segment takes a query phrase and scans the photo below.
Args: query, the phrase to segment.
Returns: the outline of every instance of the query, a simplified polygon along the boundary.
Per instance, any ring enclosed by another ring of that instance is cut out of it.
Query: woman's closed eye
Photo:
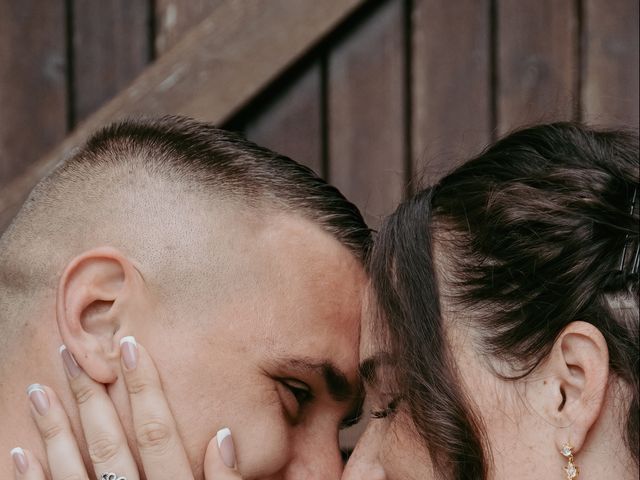
[[[401,400],[401,397],[397,396],[387,403],[385,407],[378,409],[371,408],[370,413],[371,418],[376,419],[381,419],[389,417],[396,413],[399,404]]]

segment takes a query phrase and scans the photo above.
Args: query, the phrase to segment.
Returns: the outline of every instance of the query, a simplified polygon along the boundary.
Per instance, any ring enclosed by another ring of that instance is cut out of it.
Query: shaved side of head
[[[221,283],[233,281],[235,261],[243,257],[243,245],[248,246],[277,215],[290,214],[309,220],[341,243],[363,262],[369,250],[370,234],[357,208],[310,170],[285,157],[257,146],[239,136],[196,121],[178,117],[166,117],[159,120],[121,122],[99,131],[77,152],[37,186],[0,240],[0,327],[7,340],[20,331],[20,318],[40,294],[54,295],[57,280],[68,261],[88,249],[103,246],[115,247],[134,261],[149,284],[166,295],[197,289],[196,278],[203,273]]]

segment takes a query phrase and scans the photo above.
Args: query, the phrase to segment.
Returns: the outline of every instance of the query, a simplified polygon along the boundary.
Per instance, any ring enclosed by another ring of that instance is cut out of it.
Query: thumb
[[[223,428],[217,432],[216,436],[210,441],[206,451],[204,464],[205,480],[242,480],[242,478],[236,470],[236,460],[235,449],[231,431],[227,428]]]

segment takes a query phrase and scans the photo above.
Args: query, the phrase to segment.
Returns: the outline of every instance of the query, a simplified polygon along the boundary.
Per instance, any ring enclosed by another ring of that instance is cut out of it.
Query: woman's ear
[[[549,396],[556,405],[551,405],[556,408],[551,410],[555,416],[556,434],[555,442],[558,452],[568,442],[577,453],[582,447],[589,432],[596,423],[602,411],[607,393],[609,374],[609,357],[607,344],[601,332],[594,326],[585,322],[577,321],[569,324],[555,342],[546,366],[556,381],[550,382],[550,387],[558,391]]]
[[[131,321],[135,319],[133,312],[140,311],[137,304],[144,300],[145,291],[142,277],[131,261],[115,249],[105,247],[90,250],[76,257],[67,265],[59,281],[57,299],[57,321],[62,340],[84,371],[97,381],[103,383],[113,383],[117,378],[119,355],[119,338],[131,331]]]

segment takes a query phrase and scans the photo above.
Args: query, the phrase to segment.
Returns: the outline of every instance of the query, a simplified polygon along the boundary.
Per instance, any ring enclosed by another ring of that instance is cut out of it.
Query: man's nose
[[[347,464],[341,480],[386,480],[386,474],[379,460],[379,440],[371,425],[369,425],[358,442]]]
[[[344,466],[336,435],[327,434],[313,437],[305,436],[296,441],[293,450],[293,456],[287,470],[286,480],[297,480],[301,479],[310,480],[340,480]]]

